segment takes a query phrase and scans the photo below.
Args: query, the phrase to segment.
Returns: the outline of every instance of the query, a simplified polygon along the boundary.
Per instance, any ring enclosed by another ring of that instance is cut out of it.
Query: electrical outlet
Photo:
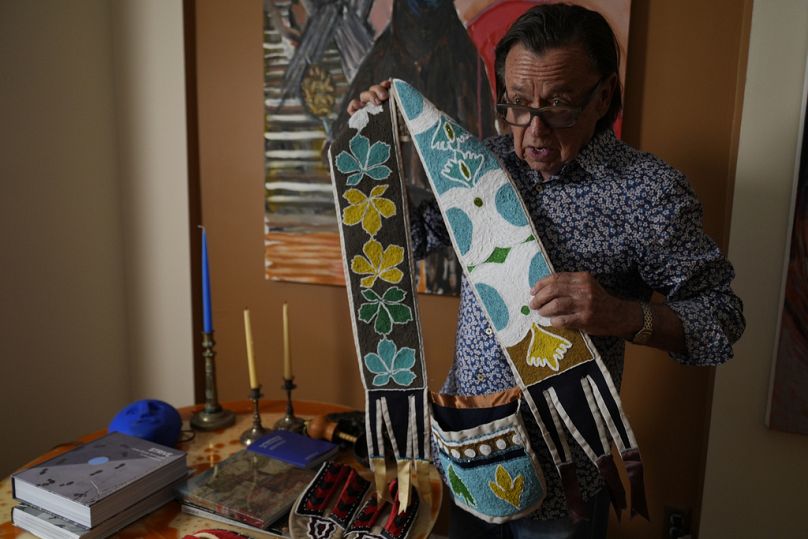
[[[690,510],[685,508],[665,507],[665,539],[676,539],[690,536]]]

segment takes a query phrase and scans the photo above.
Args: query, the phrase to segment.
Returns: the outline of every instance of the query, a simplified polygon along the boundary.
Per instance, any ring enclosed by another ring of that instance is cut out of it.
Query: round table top
[[[179,443],[177,447],[187,452],[187,464],[197,473],[209,468],[243,447],[239,439],[242,433],[252,426],[252,403],[246,400],[222,404],[224,408],[231,410],[237,414],[234,425],[221,430],[207,431],[194,430],[192,439]],[[115,537],[130,539],[145,537],[158,537],[162,539],[180,538],[203,529],[220,528],[245,533],[243,529],[181,512],[179,503],[172,502],[144,517],[117,533]],[[0,480],[0,539],[11,538],[32,538],[36,536],[14,526],[10,521],[12,508],[18,502],[12,497],[10,476]],[[304,419],[323,414],[352,411],[345,406],[311,401],[294,401],[294,414]],[[264,400],[260,406],[262,426],[270,429],[277,420],[285,415],[286,402],[278,400]],[[76,446],[104,435],[105,430],[100,430],[73,441],[59,445],[29,463],[25,467],[47,460]],[[183,428],[189,430],[188,421],[193,413],[202,409],[202,404],[179,409],[180,414],[183,419]],[[440,505],[440,483],[437,479],[437,495],[433,497],[432,518],[433,522]]]

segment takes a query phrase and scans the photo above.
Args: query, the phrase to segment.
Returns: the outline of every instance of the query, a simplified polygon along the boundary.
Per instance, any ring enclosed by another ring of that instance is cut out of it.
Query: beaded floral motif
[[[376,353],[368,353],[364,358],[365,364],[369,371],[375,374],[371,384],[375,386],[386,386],[390,380],[401,386],[409,386],[414,380],[416,376],[412,370],[415,364],[415,349],[408,347],[397,348],[393,340],[383,339],[378,342]]]
[[[370,238],[363,246],[363,252],[365,256],[355,255],[351,261],[351,270],[355,273],[368,276],[361,279],[360,286],[367,288],[373,287],[377,278],[392,284],[399,283],[403,277],[403,272],[396,267],[404,260],[404,251],[403,247],[393,244],[383,248],[380,242]]]
[[[351,204],[342,211],[342,220],[345,225],[351,226],[361,222],[362,229],[371,236],[375,236],[382,226],[382,218],[389,218],[396,214],[395,204],[390,200],[381,196],[388,190],[389,185],[379,185],[372,188],[370,194],[366,195],[357,189],[349,189],[343,194],[343,198]]]
[[[403,304],[407,294],[403,289],[394,286],[388,289],[381,295],[371,289],[362,290],[361,297],[367,301],[360,306],[358,316],[359,320],[369,324],[374,322],[374,330],[381,335],[388,335],[392,330],[394,324],[404,324],[413,320],[413,314],[409,306]]]
[[[369,139],[358,132],[349,142],[350,151],[343,151],[338,154],[335,161],[337,169],[344,174],[349,174],[345,184],[349,186],[356,186],[366,175],[374,180],[386,180],[393,171],[384,164],[390,157],[390,145],[381,141],[374,142],[371,146]]]
[[[521,508],[521,497],[524,487],[524,478],[521,474],[513,478],[502,465],[498,465],[495,474],[495,481],[489,481],[488,486],[496,496],[517,509]]]

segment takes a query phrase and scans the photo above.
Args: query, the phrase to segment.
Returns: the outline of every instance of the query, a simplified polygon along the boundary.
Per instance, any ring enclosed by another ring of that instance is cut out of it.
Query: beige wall
[[[128,345],[132,399],[159,398],[177,406],[192,404],[194,400],[189,217],[183,17],[181,0],[116,0],[111,3],[113,32],[116,130],[118,136],[119,174],[121,190],[126,285]]]
[[[152,396],[180,405],[193,402],[192,373],[182,26],[181,0],[119,1],[2,0],[0,8],[0,187],[0,426],[5,441],[0,447],[0,475],[8,472],[55,445],[105,426],[121,406],[134,399]]]
[[[736,289],[744,301],[748,326],[745,335],[736,347],[736,358],[716,373],[700,536],[705,539],[778,537],[783,538],[808,537],[808,521],[805,517],[805,505],[808,498],[808,437],[768,430],[764,425],[770,371],[774,347],[787,233],[791,226],[790,215],[798,135],[801,129],[800,111],[805,92],[805,70],[808,51],[808,2],[804,1],[754,2],[747,75],[735,185],[729,254],[737,269]]]

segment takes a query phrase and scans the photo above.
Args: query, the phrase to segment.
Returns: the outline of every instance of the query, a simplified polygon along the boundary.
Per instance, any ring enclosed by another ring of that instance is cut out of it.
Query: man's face
[[[534,115],[527,127],[511,126],[516,154],[546,179],[560,172],[561,168],[576,157],[581,149],[593,136],[596,123],[608,110],[616,81],[613,74],[598,85],[600,77],[583,48],[576,45],[550,49],[541,54],[534,53],[518,42],[508,53],[505,63],[506,102],[534,107],[557,106],[581,106],[594,87],[595,93],[580,114],[575,125],[567,128],[551,128]]]

